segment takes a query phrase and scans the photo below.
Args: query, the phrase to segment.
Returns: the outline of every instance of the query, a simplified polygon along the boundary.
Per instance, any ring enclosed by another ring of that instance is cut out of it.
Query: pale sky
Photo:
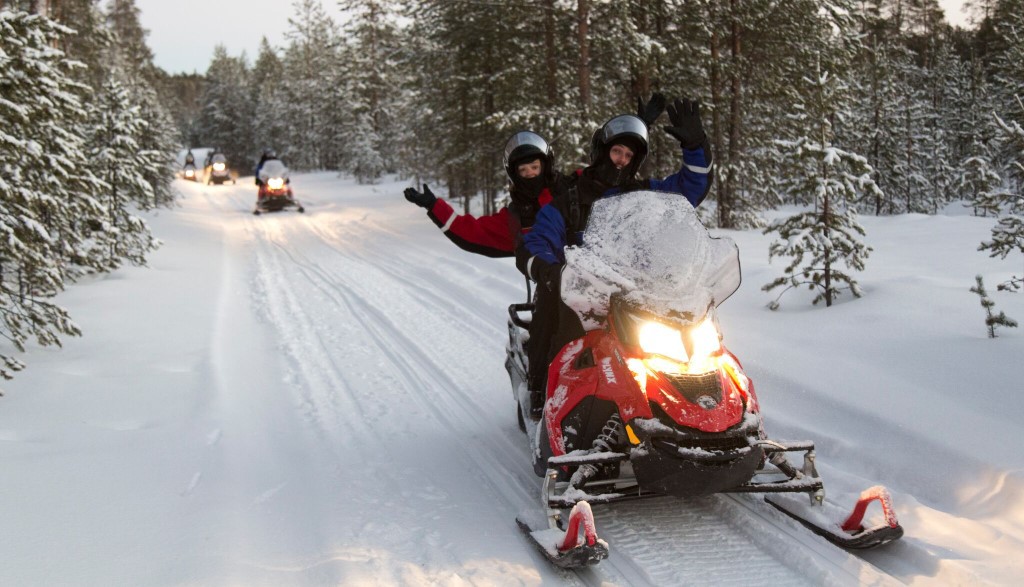
[[[251,64],[256,59],[261,36],[266,36],[273,46],[284,45],[284,33],[289,28],[288,19],[293,13],[292,1],[284,0],[179,0],[171,3],[166,0],[135,0],[141,12],[142,26],[149,30],[148,43],[155,55],[155,64],[170,73],[206,73],[216,44],[223,44],[231,55],[239,55],[244,50]],[[961,11],[963,0],[939,0],[948,20],[955,25],[966,26],[966,17]],[[334,1],[324,0],[323,6],[330,15],[340,21],[342,14]]]
[[[154,53],[154,63],[169,73],[205,73],[209,65],[216,45],[223,44],[231,55],[236,56],[245,51],[251,65],[256,59],[261,38],[265,35],[272,46],[280,47],[285,44],[284,34],[289,28],[288,18],[295,13],[291,0],[179,0],[171,2],[167,0],[136,0],[135,4],[140,9],[142,26],[149,31],[148,44]],[[322,4],[326,12],[337,21],[341,21],[342,12],[333,0],[324,0]]]

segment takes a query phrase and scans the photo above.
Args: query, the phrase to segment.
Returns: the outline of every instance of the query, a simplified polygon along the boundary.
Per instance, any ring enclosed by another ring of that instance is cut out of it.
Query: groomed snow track
[[[255,188],[188,186],[191,205],[223,218],[230,259],[246,282],[231,285],[250,289],[253,309],[275,337],[285,370],[279,393],[290,394],[308,434],[334,462],[339,478],[356,469],[366,500],[344,505],[353,528],[370,526],[384,514],[402,516],[392,531],[427,543],[427,559],[418,565],[476,566],[480,545],[465,545],[477,538],[508,545],[508,564],[517,570],[532,565],[538,582],[592,585],[879,585],[899,583],[859,558],[823,541],[752,495],[720,496],[685,500],[662,498],[594,507],[599,533],[610,544],[611,557],[597,566],[573,572],[554,570],[517,530],[514,516],[526,509],[540,507],[540,482],[529,466],[525,437],[519,432],[503,365],[506,305],[522,297],[523,285],[511,262],[471,257],[444,240],[424,215],[414,212],[401,196],[353,186],[345,197],[319,198],[317,192],[295,194],[308,205],[305,216],[288,211],[256,217],[249,215]],[[386,488],[395,501],[372,495]],[[310,504],[330,511],[340,504]],[[400,511],[370,512],[378,507],[396,508]],[[458,531],[479,522],[479,531]]]

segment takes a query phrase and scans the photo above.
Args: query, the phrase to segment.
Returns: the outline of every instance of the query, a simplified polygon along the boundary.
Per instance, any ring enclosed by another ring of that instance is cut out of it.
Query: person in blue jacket
[[[712,156],[709,142],[701,121],[699,101],[677,100],[667,109],[671,125],[663,127],[666,132],[680,142],[683,162],[678,172],[663,179],[639,179],[638,173],[649,152],[648,126],[654,119],[625,115],[615,116],[596,131],[591,142],[590,165],[573,173],[565,190],[556,196],[553,202],[539,211],[533,229],[525,235],[516,252],[517,266],[526,276],[538,284],[535,300],[535,310],[530,329],[528,386],[531,392],[531,417],[538,420],[542,411],[549,361],[567,343],[583,335],[583,328],[574,312],[562,303],[559,291],[561,272],[565,262],[564,247],[572,245],[580,245],[592,204],[598,199],[632,191],[651,190],[680,193],[696,207],[705,199],[712,182]]]

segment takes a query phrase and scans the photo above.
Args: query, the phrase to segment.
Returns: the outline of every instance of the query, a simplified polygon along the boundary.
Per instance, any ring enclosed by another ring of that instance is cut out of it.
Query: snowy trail
[[[895,258],[868,281],[873,296],[823,312],[791,303],[780,313],[767,312],[757,285],[774,272],[761,258],[766,239],[755,231],[734,234],[741,250],[745,284],[722,311],[726,340],[756,382],[770,437],[783,440],[814,439],[829,500],[845,505],[862,489],[880,482],[889,486],[907,534],[898,544],[856,556],[832,546],[751,495],[680,500],[664,498],[594,507],[599,533],[611,546],[611,557],[596,567],[568,573],[552,568],[514,524],[518,513],[539,509],[541,482],[533,473],[504,368],[507,304],[524,300],[524,282],[510,259],[487,259],[460,251],[444,238],[421,210],[403,201],[400,183],[365,186],[324,173],[297,175],[292,182],[307,211],[251,215],[256,187],[180,184],[181,206],[149,215],[156,234],[166,242],[147,269],[130,267],[74,285],[61,297],[86,334],[58,349],[36,349],[0,404],[0,517],[0,585],[521,585],[654,586],[687,584],[750,585],[1014,584],[1020,567],[1013,554],[1024,548],[1024,463],[1012,450],[1024,403],[998,410],[980,400],[987,389],[1010,396],[1005,368],[1019,356],[1021,338],[973,339],[979,317],[952,311],[967,294],[975,264],[949,261],[958,249],[971,252],[988,227],[969,218],[876,219],[878,256]],[[947,289],[941,322],[932,317],[936,304],[904,307],[909,334],[877,335],[902,319],[890,307],[902,300],[926,299],[935,287]],[[939,240],[928,233],[948,225],[957,229]],[[908,247],[904,233],[916,231],[922,246]],[[972,451],[976,438],[994,446]],[[914,269],[921,279],[900,279]]]
[[[516,532],[511,520],[521,510],[538,506],[539,482],[528,466],[525,437],[515,429],[513,406],[502,364],[505,329],[501,300],[524,296],[515,275],[498,280],[459,260],[463,254],[444,241],[421,247],[376,215],[356,218],[316,212],[317,193],[304,195],[308,215],[289,213],[251,218],[245,223],[254,251],[254,306],[275,330],[292,373],[291,388],[306,417],[337,462],[337,470],[357,469],[368,494],[373,487],[418,486],[437,490],[436,500],[456,502],[464,512],[488,512],[492,531]],[[559,575],[566,583],[664,585],[714,580],[722,584],[741,584],[756,576],[775,585],[848,584],[883,581],[883,577],[846,554],[825,546],[817,557],[805,555],[799,527],[752,533],[749,523],[750,512],[770,518],[778,514],[719,497],[683,503],[669,499],[617,508],[597,508],[603,535],[613,546],[613,557],[598,568],[571,575],[544,568],[541,575]],[[402,508],[409,535],[429,532],[434,522],[431,504],[416,492],[408,492]],[[450,479],[451,467],[439,463],[436,473],[421,464],[439,459],[470,464],[464,478]],[[522,553],[543,568],[544,563],[523,540]],[[410,212],[401,205],[384,209],[400,217]],[[367,512],[380,504],[368,501],[355,509]],[[418,435],[420,447],[410,453],[410,438]],[[735,570],[737,558],[744,560],[747,571]],[[371,515],[355,524],[372,524]]]

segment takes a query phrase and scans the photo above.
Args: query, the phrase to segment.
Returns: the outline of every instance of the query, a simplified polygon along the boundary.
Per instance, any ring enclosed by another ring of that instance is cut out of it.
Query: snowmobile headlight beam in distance
[[[278,190],[283,188],[285,182],[283,178],[279,177],[275,177],[267,180],[267,184],[270,189],[274,190]]]
[[[186,169],[184,173],[185,177],[189,177],[189,178],[193,177],[195,173],[193,169]]]
[[[223,171],[225,168],[225,164],[221,162],[214,162],[212,168],[216,171]]]

